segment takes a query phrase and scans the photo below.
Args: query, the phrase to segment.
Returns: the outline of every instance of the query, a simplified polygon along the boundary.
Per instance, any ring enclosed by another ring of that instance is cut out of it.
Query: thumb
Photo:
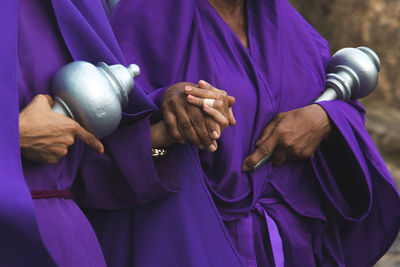
[[[229,107],[231,107],[235,104],[236,100],[235,97],[231,96],[228,96],[228,101]]]
[[[271,158],[272,154],[274,151],[278,141],[278,137],[277,135],[273,135],[265,141],[264,140],[263,144],[256,148],[256,150],[243,161],[242,168],[243,171],[253,171],[259,167]]]
[[[51,107],[53,104],[53,98],[49,95],[38,94],[32,99],[31,104],[42,106]]]

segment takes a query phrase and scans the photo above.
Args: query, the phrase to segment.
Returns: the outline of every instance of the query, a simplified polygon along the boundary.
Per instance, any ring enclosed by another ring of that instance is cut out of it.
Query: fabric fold
[[[2,95],[0,107],[0,121],[2,125],[0,128],[0,144],[2,156],[0,163],[0,181],[1,185],[0,200],[0,226],[1,244],[0,257],[3,264],[9,266],[26,266],[33,262],[43,266],[55,266],[54,261],[47,251],[43,243],[39,234],[33,202],[28,188],[25,182],[22,170],[19,142],[19,134],[18,117],[19,113],[18,104],[17,75],[18,71],[17,42],[17,21],[18,17],[17,10],[18,1],[8,0],[0,2],[0,30],[5,37],[0,42],[0,48],[2,52],[0,55],[0,84]],[[25,252],[22,258],[19,251]]]
[[[140,204],[144,204],[174,192],[180,191],[180,182],[178,176],[176,153],[173,148],[169,149],[167,155],[162,158],[153,160],[152,156],[150,138],[150,124],[148,119],[145,119],[132,125],[120,128],[113,135],[107,139],[105,150],[105,155],[99,155],[90,151],[86,151],[81,167],[80,172],[81,181],[74,185],[74,190],[78,201],[83,207],[101,209],[115,209],[128,208]]]
[[[178,175],[181,182],[181,191],[177,194],[172,194],[143,205],[139,205],[133,209],[103,212],[94,210],[88,213],[89,217],[94,225],[106,255],[109,266],[183,266],[202,267],[206,266],[215,267],[225,266],[236,267],[242,266],[240,258],[231,241],[217,210],[213,204],[204,181],[201,170],[197,163],[195,153],[189,145],[178,145],[177,150]],[[153,256],[156,251],[157,256]],[[117,246],[120,250],[116,251]]]
[[[160,222],[154,219],[167,217],[167,210],[177,216],[174,220],[187,223],[184,233],[205,231],[211,226],[219,236],[226,233],[226,229],[217,227],[216,222],[228,225],[244,218],[259,200],[278,193],[283,202],[268,207],[267,213],[275,221],[281,237],[286,266],[295,266],[299,261],[308,266],[333,266],[344,263],[350,266],[361,266],[372,265],[388,248],[399,228],[400,217],[393,214],[400,204],[399,197],[390,176],[373,146],[363,124],[359,106],[339,102],[321,103],[338,131],[341,151],[333,150],[326,144],[322,144],[314,159],[288,163],[275,167],[269,162],[253,173],[241,172],[242,161],[254,151],[256,142],[265,127],[277,114],[309,105],[324,91],[326,69],[330,56],[328,43],[285,1],[246,1],[246,7],[250,48],[246,49],[235,34],[206,0],[176,0],[173,5],[163,0],[137,1],[122,1],[109,19],[123,53],[128,61],[134,61],[142,67],[143,74],[137,79],[146,92],[158,95],[157,89],[182,81],[196,82],[203,79],[234,96],[236,101],[233,111],[238,123],[235,127],[226,128],[218,141],[219,148],[216,152],[196,151],[194,160],[187,159],[178,153],[178,174],[182,189],[178,194],[172,194],[126,211],[136,218],[132,225],[134,233],[122,229],[114,230],[121,236],[127,231],[136,244],[137,262],[145,263],[148,256],[156,250],[170,266],[188,265],[189,259],[204,258],[202,249],[196,250],[194,246],[203,246],[208,240],[188,238],[186,234],[176,235],[175,242],[188,244],[187,258],[183,258],[156,242],[181,230],[182,224],[167,224],[168,228],[157,231]],[[208,191],[197,190],[191,195],[184,194],[186,182],[196,176],[189,168],[199,170]],[[212,216],[198,218],[196,211],[204,208],[216,213],[218,221]],[[373,234],[378,242],[374,243],[364,235],[371,228],[380,229],[380,236]],[[221,254],[207,250],[211,265],[220,260]],[[106,233],[110,225],[100,230],[104,245],[111,249],[107,243],[111,242]],[[265,247],[264,240],[259,240],[252,252],[262,253]],[[267,264],[261,261],[270,261],[270,247],[263,258],[259,257],[261,267]],[[265,223],[254,230],[256,236],[264,233]],[[340,172],[334,168],[335,164],[346,166]],[[182,207],[193,206],[197,208],[180,212]],[[227,233],[235,237],[235,231],[229,228]],[[228,258],[231,251],[223,251]],[[209,198],[200,198],[204,192]],[[101,224],[101,219],[93,224]]]

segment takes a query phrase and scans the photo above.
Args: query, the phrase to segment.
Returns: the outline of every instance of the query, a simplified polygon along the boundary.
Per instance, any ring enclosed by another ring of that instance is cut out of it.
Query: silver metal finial
[[[136,64],[134,70],[137,72],[132,72],[132,64],[128,68],[118,64],[110,66],[102,62],[95,66],[89,62],[81,61],[75,61],[64,66],[57,72],[53,80],[52,91],[55,100],[53,107],[54,111],[74,119],[90,132],[100,139],[111,134],[119,125],[122,115],[122,107],[126,106],[128,102],[128,95],[134,86],[134,78],[139,75],[140,69]]]

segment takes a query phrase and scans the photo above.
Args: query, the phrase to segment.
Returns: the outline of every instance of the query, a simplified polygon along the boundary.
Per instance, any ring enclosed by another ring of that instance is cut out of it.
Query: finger
[[[193,108],[193,111],[190,107],[189,109],[190,111],[188,112],[192,124],[200,141],[203,148],[206,147],[210,150],[208,147],[212,144],[214,140],[209,133],[208,129],[206,125],[206,120],[202,111],[197,108]],[[212,152],[216,149],[215,148],[211,148]]]
[[[260,138],[257,141],[255,145],[257,147],[258,147],[268,139],[273,133],[275,129],[279,122],[277,119],[274,119],[266,126],[261,134]]]
[[[53,100],[51,96],[49,95],[38,94],[33,98],[31,102],[33,103],[37,103],[43,105],[51,107],[53,104]]]
[[[254,166],[253,170],[255,171],[256,170],[266,163],[266,162],[270,160],[273,154],[274,153],[271,153],[269,154],[264,157],[259,161]]]
[[[51,144],[53,145],[47,149],[49,150],[43,151],[25,151],[24,156],[28,156],[28,158],[36,162],[51,164],[55,164],[56,163],[68,154],[68,147],[64,145],[60,144]]]
[[[189,103],[190,103],[200,108],[202,108],[205,104],[205,100],[210,98],[207,98],[205,99],[197,97],[192,95],[188,95],[187,98]],[[214,100],[213,103],[212,107],[217,108],[222,106],[223,105],[222,101],[218,100],[211,99]]]
[[[228,117],[229,125],[236,125],[237,122],[235,118],[233,113],[232,108],[229,108],[228,113]]]
[[[219,99],[221,95],[221,94],[222,93],[213,91],[201,89],[193,86],[185,86],[185,93],[188,94],[201,98]]]
[[[216,141],[214,139],[212,143],[207,149],[211,152],[215,152],[217,150],[218,146]]]
[[[51,105],[52,107],[54,100],[53,102],[53,98],[49,95],[45,94],[47,95],[44,95],[44,96],[46,100],[50,107]]]
[[[105,153],[104,152],[104,148],[102,144],[94,135],[90,133],[77,123],[76,124],[75,136],[81,140],[88,145],[97,152],[101,154]]]
[[[215,140],[218,140],[220,137],[221,132],[221,128],[219,124],[210,117],[209,117],[205,119],[207,128],[210,136]]]
[[[201,80],[198,82],[198,86],[203,89],[205,89],[216,92],[220,91],[220,90],[213,86],[209,83],[203,80]]]
[[[176,119],[175,115],[171,112],[163,112],[163,118],[165,123],[166,129],[168,133],[174,140],[178,142],[183,143],[185,142],[185,140],[183,136],[180,132],[178,128]]]
[[[231,107],[235,104],[236,100],[235,97],[231,96],[228,96],[228,101],[229,107]]]
[[[56,144],[58,145],[54,145],[48,150],[52,153],[50,154],[56,158],[60,159],[64,157],[68,154],[68,146],[60,144]]]
[[[190,117],[188,116],[188,112],[183,108],[179,106],[176,110],[175,114],[177,122],[177,125],[183,137],[201,149],[205,149],[200,140],[200,139],[197,134],[192,123],[194,123],[197,127],[201,127],[201,122],[199,122],[199,117],[197,114],[193,113],[193,109],[189,112],[191,112]],[[194,119],[193,116],[197,116]],[[201,112],[200,115],[202,117]],[[194,122],[191,121],[193,120]],[[205,124],[204,127],[205,129]]]
[[[243,161],[242,167],[243,171],[251,171],[255,169],[256,165],[258,166],[261,164],[257,164],[266,157],[273,153],[275,148],[277,144],[278,138],[276,135],[273,135],[268,139],[261,145],[250,155]]]
[[[203,108],[204,112],[210,116],[224,129],[229,125],[229,122],[227,118],[226,120],[225,116],[217,110],[208,106],[209,105],[205,105]]]

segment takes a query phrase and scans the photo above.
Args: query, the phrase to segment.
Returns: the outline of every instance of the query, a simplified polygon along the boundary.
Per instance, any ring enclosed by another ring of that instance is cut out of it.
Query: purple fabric
[[[84,146],[78,141],[69,150],[68,155],[56,164],[39,164],[23,159],[21,164],[18,133],[18,110],[26,106],[35,95],[50,93],[51,80],[55,72],[63,65],[73,60],[87,60],[94,63],[101,61],[109,63],[125,63],[124,59],[112,31],[102,2],[89,0],[79,1],[60,0],[54,1],[29,1],[25,0],[15,1],[1,1],[0,10],[2,23],[0,27],[5,38],[0,42],[2,65],[2,89],[3,95],[0,116],[3,126],[0,131],[2,152],[1,169],[1,191],[0,211],[2,231],[1,266],[105,266],[105,260],[92,227],[80,209],[72,200],[57,198],[39,199],[32,201],[29,190],[64,190],[69,188],[74,181],[83,152]],[[133,100],[127,110],[131,112],[128,122],[142,118],[157,108],[137,85],[131,96]]]
[[[40,266],[55,266],[50,256],[41,242],[35,216],[34,205],[24,179],[21,167],[21,162],[19,148],[17,79],[17,1],[9,0],[5,0],[0,2],[0,28],[3,37],[0,42],[0,48],[2,52],[0,56],[1,61],[0,70],[1,89],[2,95],[0,106],[0,118],[2,126],[0,128],[0,145],[1,149],[0,172],[0,218],[0,223],[1,247],[0,251],[1,265],[8,266],[26,266],[34,263]]]
[[[259,202],[255,207],[265,218],[269,234],[270,244],[271,242],[271,248],[274,259],[275,266],[280,267],[284,266],[284,255],[283,250],[282,239],[279,233],[279,230],[275,222],[269,215],[266,210],[267,208],[264,207],[264,205],[268,207],[270,205],[276,204],[276,200],[272,199],[260,199]]]
[[[95,37],[97,32],[90,27],[84,28],[79,24],[87,25],[87,17],[91,18],[89,12],[83,9],[79,13],[70,1],[57,1],[53,8],[50,3],[38,1],[19,1],[18,9],[19,13],[18,36],[19,40],[18,49],[18,61],[19,65],[18,86],[19,105],[21,109],[27,105],[36,94],[49,94],[53,75],[63,65],[73,60],[70,54],[75,57],[85,54],[87,60],[97,61],[106,46],[91,47],[91,51],[87,49],[87,45],[100,43]],[[56,198],[34,200],[37,221],[42,239],[44,244],[58,266],[106,266],[105,261],[94,231],[79,207],[71,200]],[[56,164],[39,164],[23,159],[22,165],[25,178],[30,190],[64,190],[70,188],[76,175],[84,147],[78,140],[75,145],[69,149],[69,154]],[[65,23],[71,28],[78,27],[84,31],[93,33],[93,37],[88,34],[88,40],[80,46],[75,40],[81,36],[67,35]],[[97,12],[99,17],[104,16],[103,20],[108,23],[101,5],[92,7],[91,12]],[[59,32],[58,23],[63,31],[64,36]],[[56,10],[57,21],[52,9]],[[108,37],[103,34],[101,36],[104,40]],[[94,18],[90,23],[96,24]],[[105,52],[104,60],[108,60]],[[69,47],[65,46],[64,39]],[[79,4],[84,5],[83,0]],[[74,25],[69,24],[73,21]]]
[[[225,266],[237,267],[241,266],[239,256],[233,247],[228,235],[209,194],[206,185],[202,179],[202,169],[197,165],[193,164],[195,158],[191,149],[185,146],[180,146],[176,152],[176,161],[179,172],[175,174],[180,181],[181,191],[152,201],[143,205],[139,205],[133,209],[119,209],[112,211],[86,210],[97,233],[107,261],[108,266],[184,266],[199,267],[210,266],[214,267]],[[140,168],[136,166],[138,170],[137,179],[147,179],[139,172]],[[116,173],[111,179],[118,178]],[[105,199],[111,199],[107,194]]]
[[[195,82],[203,78],[237,98],[234,111],[238,124],[225,130],[218,142],[219,150],[213,153],[175,146],[178,163],[177,173],[166,168],[159,169],[167,181],[181,181],[181,192],[157,200],[153,199],[175,191],[149,187],[161,181],[147,176],[154,177],[154,166],[146,160],[136,160],[141,156],[148,159],[149,139],[146,133],[136,134],[130,139],[127,127],[124,139],[114,139],[111,158],[98,161],[100,168],[96,170],[94,164],[84,172],[83,181],[101,180],[106,185],[114,186],[112,192],[102,191],[103,201],[110,204],[110,208],[127,207],[145,202],[149,203],[130,210],[111,212],[88,212],[96,229],[110,266],[235,266],[240,264],[238,256],[253,248],[253,256],[260,266],[271,266],[279,246],[271,244],[272,238],[260,238],[268,224],[260,222],[259,213],[260,204],[271,219],[276,223],[282,243],[285,266],[360,266],[371,266],[391,245],[400,227],[399,195],[387,170],[365,129],[363,122],[363,110],[358,104],[335,101],[320,104],[330,116],[339,137],[334,145],[324,141],[313,159],[274,167],[269,163],[253,173],[242,173],[241,166],[243,159],[255,149],[254,144],[269,121],[279,113],[308,105],[323,91],[325,80],[325,68],[330,56],[327,42],[316,33],[286,1],[247,1],[249,49],[245,48],[237,37],[206,0],[174,0],[134,1],[122,0],[110,17],[111,24],[126,60],[140,65],[143,73],[138,80],[148,92],[182,81]],[[253,225],[239,223],[248,216],[253,216]],[[248,246],[238,242],[238,236],[251,241]],[[278,199],[275,204],[262,203],[262,199]],[[138,151],[139,155],[125,150],[125,145]],[[144,198],[126,197],[131,191],[135,197],[145,193]],[[116,253],[115,247],[131,247]]]

